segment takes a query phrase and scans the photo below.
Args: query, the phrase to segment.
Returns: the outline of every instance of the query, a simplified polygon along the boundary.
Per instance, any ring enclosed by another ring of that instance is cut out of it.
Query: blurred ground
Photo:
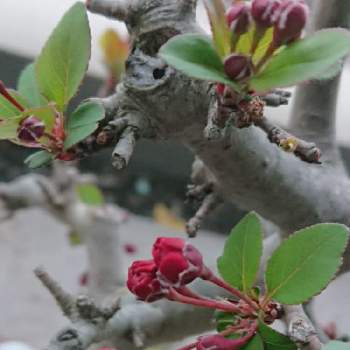
[[[69,292],[79,292],[78,280],[81,273],[85,271],[87,266],[84,246],[72,248],[69,244],[66,228],[41,210],[33,209],[20,212],[11,220],[0,225],[0,341],[13,340],[23,341],[37,349],[43,348],[48,340],[60,327],[65,325],[65,320],[58,310],[51,297],[35,278],[32,272],[33,268],[42,264]],[[323,325],[334,320],[341,333],[350,333],[350,275],[333,283],[333,285],[316,300],[316,315]],[[132,216],[129,222],[120,227],[121,239],[123,243],[134,243],[137,247],[137,255],[123,254],[124,272],[134,258],[145,258],[150,256],[150,250],[154,237],[161,235],[173,235],[178,233],[153,223],[150,219]],[[202,232],[196,242],[196,246],[202,250],[208,263],[213,263],[219,254],[224,242],[224,236],[208,232]]]

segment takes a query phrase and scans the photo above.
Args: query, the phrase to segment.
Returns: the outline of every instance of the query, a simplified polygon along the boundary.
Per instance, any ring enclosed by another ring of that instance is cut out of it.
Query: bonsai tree
[[[226,8],[221,0],[205,0],[212,31],[212,37],[205,37],[195,21],[196,0],[138,0],[126,3],[116,0],[88,0],[86,4],[78,2],[67,12],[50,37],[36,61],[23,72],[16,92],[0,86],[0,137],[23,146],[42,149],[26,160],[33,169],[55,159],[69,161],[92,155],[103,148],[113,147],[112,164],[119,170],[127,166],[139,138],[174,139],[188,146],[196,155],[189,197],[201,200],[202,204],[187,226],[188,235],[194,236],[202,220],[219,201],[227,200],[250,212],[231,232],[217,266],[218,272],[206,264],[194,241],[190,243],[178,238],[160,238],[154,243],[151,260],[135,261],[129,269],[127,286],[134,296],[124,296],[114,304],[102,307],[85,296],[75,297],[64,291],[46,271],[37,268],[36,274],[56,299],[70,324],[51,338],[48,349],[84,349],[105,340],[119,349],[135,349],[196,334],[203,334],[182,349],[294,349],[305,347],[313,350],[320,349],[327,341],[312,325],[301,305],[323,290],[336,274],[349,270],[348,240],[350,183],[339,156],[335,139],[336,101],[343,60],[350,51],[350,35],[347,29],[350,3],[339,0],[314,0],[311,12],[303,0],[272,0],[234,1]],[[131,48],[124,75],[116,87],[116,93],[106,98],[90,98],[68,116],[67,105],[79,87],[87,69],[90,53],[90,34],[86,9],[125,22],[131,38]],[[282,88],[298,85],[288,132],[271,122],[264,111],[266,106],[278,107],[289,102],[290,94]],[[279,226],[283,243],[268,241],[263,250],[263,231],[267,220]],[[269,325],[282,318],[287,326],[286,334],[277,333]],[[350,345],[340,342],[329,342],[324,349],[347,349]],[[212,318],[216,320],[217,332],[203,335],[213,327]]]

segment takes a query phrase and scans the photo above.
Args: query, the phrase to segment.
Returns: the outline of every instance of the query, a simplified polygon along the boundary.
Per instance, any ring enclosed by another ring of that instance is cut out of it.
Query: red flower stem
[[[190,297],[198,299],[206,300],[208,299],[194,292],[190,289],[187,287],[183,286],[177,289],[180,294]]]
[[[22,112],[25,110],[23,106],[16,101],[9,93],[6,88],[3,82],[1,80],[0,82],[0,94],[4,96],[9,102]]]
[[[240,299],[244,300],[248,305],[252,307],[253,311],[255,311],[259,310],[259,308],[257,304],[250,298],[238,290],[232,287],[224,281],[214,275],[212,275],[210,279],[207,281],[209,281],[222,288],[226,290]]]
[[[168,293],[166,296],[169,300],[176,301],[185,304],[197,306],[202,307],[215,309],[227,312],[236,313],[241,313],[241,310],[236,306],[230,303],[222,302],[217,301],[208,299],[200,299],[189,297],[185,295],[178,293],[174,288],[170,288]]]

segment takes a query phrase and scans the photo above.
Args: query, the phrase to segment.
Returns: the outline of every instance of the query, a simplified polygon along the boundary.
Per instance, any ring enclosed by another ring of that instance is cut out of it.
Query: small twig
[[[316,145],[315,143],[308,142],[294,136],[271,122],[265,117],[264,117],[259,120],[255,121],[255,125],[264,131],[267,135],[270,141],[275,144],[284,149],[285,151],[293,153],[302,160],[306,162],[312,163],[316,163],[320,164],[321,151]]]
[[[43,268],[39,267],[34,270],[34,272],[37,277],[48,290],[55,299],[57,303],[63,312],[66,317],[71,318],[73,313],[75,301],[72,295],[64,291],[62,287],[43,269]]]
[[[113,166],[120,170],[125,168],[128,164],[133,153],[135,147],[136,141],[136,131],[134,127],[127,127],[123,132],[112,154],[112,162]]]
[[[302,305],[284,305],[285,317],[285,321],[287,326],[288,332],[289,337],[298,344],[309,350],[321,350],[322,344],[318,337],[315,329],[310,320],[305,313],[303,309]]]
[[[187,222],[186,227],[186,231],[189,237],[195,237],[197,232],[199,229],[201,225],[203,220],[207,217],[209,213],[213,211],[218,205],[222,203],[222,199],[218,194],[214,193],[209,193],[211,194],[206,195],[203,200],[199,208],[193,217]]]
[[[289,102],[289,96],[287,97],[281,93],[280,93],[276,91],[261,97],[261,99],[265,102],[267,106],[272,107],[278,107],[282,105],[287,105]]]

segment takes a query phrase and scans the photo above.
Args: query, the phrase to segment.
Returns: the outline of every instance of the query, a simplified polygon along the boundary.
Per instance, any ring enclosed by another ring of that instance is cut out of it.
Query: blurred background
[[[43,264],[72,292],[78,291],[81,286],[81,278],[88,264],[84,246],[73,247],[68,237],[67,227],[40,209],[31,208],[16,212],[15,217],[0,223],[0,343],[10,340],[22,341],[35,348],[43,347],[53,332],[65,323],[51,299],[33,276],[31,271],[37,264]],[[196,208],[185,202],[186,185],[189,184],[193,154],[181,145],[168,142],[140,141],[127,169],[119,172],[112,168],[110,160],[111,149],[104,151],[81,162],[79,166],[81,172],[98,175],[98,183],[107,202],[117,204],[128,211],[130,216],[129,222],[119,228],[123,249],[123,261],[124,271],[132,259],[147,256],[154,237],[161,234],[183,235],[185,221],[192,216]],[[20,71],[38,55],[47,38],[64,13],[76,0],[0,0],[0,79],[9,87],[15,87]],[[95,15],[89,14],[92,36],[92,55],[88,75],[75,101],[75,105],[83,99],[100,93],[109,73],[104,62],[104,52],[101,46],[101,38],[107,30],[115,30],[122,39],[127,40],[127,33],[123,24]],[[198,244],[209,251],[209,258],[214,260],[223,244],[224,237],[213,233],[226,234],[243,213],[230,204],[224,204],[205,220]],[[350,71],[347,65],[344,71],[338,107],[337,135],[340,148],[348,166],[350,166],[350,119],[348,115],[349,106]],[[22,163],[31,151],[2,141],[0,145],[0,182],[8,182],[30,171]],[[270,117],[282,125],[287,125],[290,107],[286,106],[275,111],[269,110]],[[336,318],[341,325],[345,314],[330,314],[325,312],[322,316],[325,325]],[[202,4],[198,8],[198,21],[208,31],[208,23]],[[45,169],[37,172],[49,176],[50,170]],[[349,301],[343,300],[350,307]]]

